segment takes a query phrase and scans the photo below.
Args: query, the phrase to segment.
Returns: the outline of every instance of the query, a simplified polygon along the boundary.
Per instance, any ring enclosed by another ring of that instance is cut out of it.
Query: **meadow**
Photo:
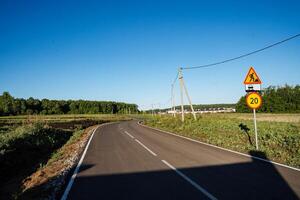
[[[223,114],[207,114],[197,115],[198,118],[195,122],[191,115],[187,115],[183,124],[179,115],[175,117],[175,118],[169,115],[157,115],[153,117],[150,116],[144,117],[144,123],[147,125],[188,137],[204,142],[237,151],[245,153],[255,150],[255,142],[253,118],[252,114],[229,113]],[[268,159],[281,163],[300,168],[300,114],[266,114],[258,113],[257,118],[259,151],[263,152],[267,155]],[[259,152],[257,154],[259,157]]]

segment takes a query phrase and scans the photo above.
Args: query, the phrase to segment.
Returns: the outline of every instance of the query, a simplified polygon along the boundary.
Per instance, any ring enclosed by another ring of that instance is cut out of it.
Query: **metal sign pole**
[[[254,123],[255,135],[256,149],[257,151],[258,149],[258,136],[257,131],[256,116],[256,109],[253,109]]]

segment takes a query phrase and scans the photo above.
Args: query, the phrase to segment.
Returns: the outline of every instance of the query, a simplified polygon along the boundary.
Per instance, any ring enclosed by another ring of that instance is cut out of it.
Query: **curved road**
[[[161,199],[232,199],[300,199],[300,172],[295,170],[265,162],[203,144],[198,143],[179,137],[138,125],[137,121],[129,121],[105,125],[96,130],[75,180],[68,195],[68,200],[87,199],[128,199],[132,200]]]

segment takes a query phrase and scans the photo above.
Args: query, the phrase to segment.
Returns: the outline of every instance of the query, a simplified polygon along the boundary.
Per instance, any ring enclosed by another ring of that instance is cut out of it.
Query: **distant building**
[[[201,114],[210,113],[231,113],[236,112],[236,109],[234,108],[206,108],[202,109],[197,109],[196,108],[195,113]],[[176,113],[175,114],[181,113],[181,110],[177,110],[173,111],[174,110],[169,110],[165,113],[170,114]],[[191,111],[185,110],[184,109],[184,113],[191,113]]]

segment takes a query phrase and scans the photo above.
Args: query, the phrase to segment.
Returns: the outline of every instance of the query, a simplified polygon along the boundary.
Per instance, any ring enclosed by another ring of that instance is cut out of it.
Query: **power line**
[[[222,64],[236,60],[242,58],[246,57],[251,55],[265,50],[273,47],[288,41],[298,37],[300,36],[300,33],[290,37],[283,40],[270,45],[262,48],[245,54],[232,58],[226,60],[213,63],[199,66],[192,67],[188,67],[180,68],[186,70],[191,69],[204,68],[213,66]],[[176,77],[175,82],[178,76],[178,73]]]

